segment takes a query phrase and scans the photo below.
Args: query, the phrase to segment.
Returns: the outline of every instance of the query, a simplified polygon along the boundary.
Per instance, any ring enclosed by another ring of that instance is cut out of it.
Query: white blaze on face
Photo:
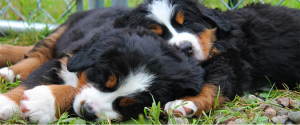
[[[170,32],[174,35],[178,34],[177,32],[171,24],[171,20],[174,14],[174,8],[176,7],[171,4],[173,3],[169,3],[169,0],[154,0],[153,3],[148,5],[148,9],[150,12],[150,14],[146,16],[149,17],[151,19],[153,19],[159,23],[166,26]]]
[[[204,54],[203,50],[202,50],[200,45],[199,42],[200,41],[199,38],[192,34],[186,32],[182,32],[184,33],[181,33],[175,36],[169,40],[169,44],[172,45],[174,45],[179,46],[185,42],[190,42],[192,44],[193,50],[193,54],[194,58],[198,59],[199,60],[205,60]]]
[[[150,13],[147,16],[148,18],[153,19],[158,23],[167,27],[167,28],[170,32],[172,36],[170,40],[169,39],[169,44],[178,46],[182,44],[184,43],[182,42],[189,42],[192,44],[194,53],[193,52],[193,56],[199,60],[203,60],[205,59],[203,51],[201,46],[200,41],[198,37],[191,33],[182,31],[180,32],[176,31],[176,29],[172,26],[171,22],[172,18],[174,15],[175,14],[174,11],[176,9],[176,5],[172,5],[169,0],[155,0],[150,4],[148,5],[148,9]]]
[[[93,107],[93,111],[100,117],[96,120],[104,120],[108,118],[112,120],[120,120],[121,116],[116,112],[114,111],[113,106],[112,104],[115,99],[121,96],[125,96],[139,92],[146,91],[147,88],[151,85],[152,81],[155,77],[154,75],[148,72],[145,68],[146,67],[140,67],[129,73],[129,75],[124,79],[119,79],[120,83],[120,85],[116,91],[112,92],[102,92],[92,86],[90,87],[84,87],[78,95],[76,95],[73,105],[75,112],[79,115],[81,115],[81,104],[79,104],[83,101]]]

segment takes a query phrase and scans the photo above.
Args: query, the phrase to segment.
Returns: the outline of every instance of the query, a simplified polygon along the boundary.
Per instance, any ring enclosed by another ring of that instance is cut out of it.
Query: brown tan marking
[[[115,86],[117,82],[117,79],[114,73],[112,71],[111,74],[108,78],[107,83],[106,81],[106,85],[109,89],[110,88],[116,87]]]
[[[87,85],[87,81],[86,76],[84,72],[80,72],[79,74],[78,72],[78,80],[77,91],[80,92],[80,90],[83,86]]]
[[[197,96],[191,97],[186,97],[181,100],[188,101],[193,101],[196,105],[198,108],[198,109],[195,114],[196,116],[200,116],[202,113],[202,111],[207,112],[212,109],[213,109],[218,92],[218,87],[214,85],[206,84],[202,87],[202,91]],[[218,106],[224,102],[229,100],[229,99],[225,97],[220,94],[219,96],[218,105]]]
[[[213,46],[213,44],[216,40],[216,35],[215,37],[216,29],[216,28],[212,29],[205,29],[204,32],[199,35],[200,42],[202,50],[203,50],[205,60],[206,59],[208,59]]]
[[[177,23],[181,25],[184,23],[184,13],[185,12],[181,11],[177,13],[176,18]]]
[[[83,105],[85,103],[85,99],[84,101],[82,101],[81,100],[80,105]]]
[[[32,48],[33,50],[33,46],[21,46],[5,45],[0,45],[0,69],[1,67],[5,67],[9,66],[7,64],[8,60],[11,64],[14,64],[24,59],[26,53],[28,53]]]
[[[50,85],[48,86],[55,98],[55,108],[56,112],[55,117],[58,118],[60,118],[58,117],[69,109],[71,108],[74,98],[76,94],[76,88],[73,87],[68,85]]]
[[[55,50],[55,46],[57,41],[59,38],[65,31],[68,27],[67,26],[63,26],[61,27],[60,27],[54,32],[41,41],[29,52],[25,55],[29,58],[27,58],[10,67],[10,69],[12,69],[15,75],[19,74],[21,77],[20,81],[26,79],[29,74],[38,67],[45,62],[52,58],[53,58],[53,54]]]
[[[150,26],[151,31],[157,34],[158,35],[162,35],[163,34],[163,30],[162,30],[161,26],[157,25],[158,24],[154,24]]]
[[[210,54],[209,58],[213,57],[214,56],[219,54],[220,53],[217,49],[217,48],[214,47],[211,51]]]
[[[138,101],[135,100],[131,98],[126,97],[124,98],[119,102],[119,106],[124,107],[126,107],[134,104],[138,102]]]
[[[67,62],[69,58],[68,57],[64,57],[60,59],[60,62],[64,64],[66,67]]]
[[[20,101],[22,98],[25,90],[27,90],[27,88],[23,86],[17,86],[19,87],[15,88],[12,90],[6,93],[3,93],[3,95],[7,97],[11,100],[15,102],[19,107],[20,105]]]

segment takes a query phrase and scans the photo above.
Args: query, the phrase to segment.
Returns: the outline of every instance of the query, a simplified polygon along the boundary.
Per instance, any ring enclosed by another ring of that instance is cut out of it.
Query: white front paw
[[[12,100],[5,96],[1,94],[0,95],[0,120],[6,120],[11,119],[13,115],[18,109],[18,105]]]
[[[15,74],[14,74],[13,70],[12,70],[7,67],[3,67],[5,68],[1,68],[0,71],[0,77],[1,77],[10,81],[11,82],[13,82],[15,78]]]
[[[32,89],[28,90],[24,92],[23,98],[21,101],[20,107],[21,109],[20,110],[23,118],[25,118],[29,119],[29,122],[34,123],[38,122],[39,123],[49,123],[55,120],[56,120],[55,113],[56,112],[55,105],[55,98],[52,93],[50,89],[46,86],[39,86]]]
[[[172,110],[172,112],[174,115],[174,117],[179,117],[190,118],[195,115],[195,112],[196,114],[198,108],[197,107],[194,102],[190,101],[176,100],[174,101],[168,102],[165,106],[164,111],[168,113],[169,114],[170,114]]]

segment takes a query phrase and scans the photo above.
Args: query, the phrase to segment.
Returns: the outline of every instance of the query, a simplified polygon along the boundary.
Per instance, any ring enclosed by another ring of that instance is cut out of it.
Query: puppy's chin
[[[83,87],[82,88],[78,94],[77,94],[73,103],[73,107],[76,114],[84,118],[95,121],[100,121],[109,119],[112,120],[117,121],[121,121],[123,120],[121,116],[116,112],[113,109],[112,105],[113,99],[112,99],[107,95],[112,95],[109,93],[104,93],[98,90],[90,84],[86,84],[88,85]]]

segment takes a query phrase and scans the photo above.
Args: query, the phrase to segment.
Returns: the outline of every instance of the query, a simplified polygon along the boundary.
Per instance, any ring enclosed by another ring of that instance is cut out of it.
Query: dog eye
[[[163,33],[162,27],[156,24],[154,24],[149,27],[150,28],[152,32],[156,33],[158,35],[162,35]]]
[[[189,21],[185,21],[183,24],[183,26],[187,26],[191,24],[191,22]]]
[[[86,69],[85,72],[87,77],[89,81],[92,81],[98,83],[99,81],[103,81],[104,79],[104,78],[100,76],[104,76],[102,75],[102,71],[94,67],[90,67]],[[97,76],[99,77],[94,77]]]
[[[184,23],[184,18],[185,20],[184,16],[184,12],[182,11],[181,11],[177,13],[176,18],[176,22],[181,25],[185,24]]]

